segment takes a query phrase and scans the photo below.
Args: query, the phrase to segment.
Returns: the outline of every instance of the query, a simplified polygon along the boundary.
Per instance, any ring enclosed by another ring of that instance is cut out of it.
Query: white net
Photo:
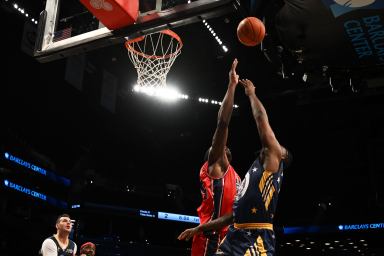
[[[176,58],[180,53],[183,45],[181,39],[173,31],[167,30],[156,33],[147,35],[138,39],[125,42],[128,52],[128,56],[136,69],[138,74],[137,85],[142,88],[166,88],[166,78],[168,73]]]

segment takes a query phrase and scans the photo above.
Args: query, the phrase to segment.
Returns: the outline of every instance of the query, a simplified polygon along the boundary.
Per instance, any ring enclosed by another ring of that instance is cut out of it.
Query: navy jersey
[[[272,224],[277,204],[278,196],[281,186],[283,175],[283,161],[280,162],[279,170],[275,173],[270,172],[264,169],[258,157],[248,171],[239,189],[233,206],[234,220],[234,224],[236,228],[261,228],[272,229]]]

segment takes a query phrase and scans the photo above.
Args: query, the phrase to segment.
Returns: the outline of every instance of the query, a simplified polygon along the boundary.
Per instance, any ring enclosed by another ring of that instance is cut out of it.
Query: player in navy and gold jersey
[[[200,223],[205,223],[218,218],[232,213],[232,208],[238,185],[240,184],[240,179],[238,175],[230,164],[232,156],[230,151],[227,147],[228,127],[231,117],[234,101],[234,96],[238,81],[238,75],[236,74],[237,60],[235,59],[232,64],[229,74],[229,82],[228,87],[218,114],[217,126],[213,138],[211,147],[207,150],[205,162],[201,168],[200,173],[200,182],[201,186],[202,202],[200,206],[197,210],[200,221]],[[207,256],[214,255],[221,241],[225,236],[229,226],[224,226],[219,229],[198,234],[193,238],[191,256]]]
[[[275,238],[273,230],[273,218],[275,211],[284,171],[289,165],[292,159],[291,155],[284,147],[280,145],[274,134],[270,126],[265,108],[255,94],[255,88],[252,82],[248,79],[244,79],[239,82],[244,86],[246,95],[248,96],[251,104],[253,116],[256,122],[258,131],[262,144],[262,148],[257,158],[249,169],[243,180],[235,200],[232,213],[194,228],[186,230],[180,234],[179,240],[187,240],[194,235],[209,230],[216,230],[223,226],[233,223],[229,228],[227,235],[222,242],[215,255],[229,255],[233,256],[244,255],[250,255],[271,256],[275,255]]]

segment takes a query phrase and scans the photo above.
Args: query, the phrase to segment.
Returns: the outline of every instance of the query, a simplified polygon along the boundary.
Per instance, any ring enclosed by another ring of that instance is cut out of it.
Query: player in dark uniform
[[[179,235],[179,240],[189,240],[193,235],[210,230],[216,230],[223,226],[233,223],[229,228],[227,235],[222,242],[215,255],[260,255],[271,256],[275,255],[275,238],[273,230],[273,220],[283,176],[283,172],[290,164],[292,160],[291,154],[284,147],[280,145],[274,134],[269,124],[268,117],[265,108],[255,94],[255,88],[253,84],[250,80],[244,79],[239,82],[244,86],[246,95],[248,96],[251,104],[253,116],[256,122],[262,145],[262,148],[257,158],[251,166],[244,178],[235,200],[232,213],[194,228],[186,230]]]
[[[63,214],[57,217],[56,224],[57,233],[50,237],[45,239],[39,252],[39,255],[46,256],[76,256],[77,246],[73,241],[69,239],[69,235],[72,229],[72,222],[68,214]]]
[[[201,223],[205,223],[232,212],[233,203],[238,187],[240,183],[240,179],[238,175],[230,164],[232,156],[230,150],[226,147],[228,134],[228,126],[230,121],[233,108],[235,90],[238,83],[238,76],[236,73],[237,61],[235,58],[229,73],[229,82],[228,87],[218,114],[217,126],[212,141],[212,146],[207,150],[205,162],[201,168],[200,173],[200,182],[201,186],[202,202],[200,206],[197,210],[198,215]],[[191,256],[209,256],[215,253],[220,243],[227,233],[228,226],[224,226],[219,229],[212,230],[198,234],[193,238]]]

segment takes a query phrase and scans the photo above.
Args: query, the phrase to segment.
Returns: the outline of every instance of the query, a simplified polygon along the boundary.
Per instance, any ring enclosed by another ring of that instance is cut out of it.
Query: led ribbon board
[[[200,222],[198,217],[196,216],[192,216],[179,214],[163,212],[158,212],[158,219],[175,221],[184,222],[194,223],[199,224]]]
[[[65,202],[37,191],[23,186],[15,183],[6,179],[5,179],[3,183],[5,187],[12,189],[19,192],[41,200],[49,203],[52,205],[62,208],[67,208],[67,203]]]
[[[66,186],[70,186],[71,185],[71,181],[67,178],[58,175],[52,172],[45,170],[45,169],[38,166],[30,163],[26,161],[7,152],[5,152],[4,155],[5,159],[23,167],[41,175],[45,176],[54,181],[58,183],[60,183]]]
[[[86,202],[82,205],[72,205],[72,208],[87,208],[104,209],[111,210],[119,212],[123,212],[129,216],[137,217],[152,218],[162,220],[183,222],[199,224],[199,219],[197,216],[193,216],[174,213],[163,212],[159,212],[150,210],[136,209],[125,207],[93,203],[89,202]]]
[[[338,232],[355,231],[359,231],[370,230],[368,231],[377,230],[384,230],[384,222],[380,223],[358,224],[353,224],[325,226],[313,226],[291,227],[285,227],[283,228],[284,234],[293,234],[314,233],[323,233]]]

